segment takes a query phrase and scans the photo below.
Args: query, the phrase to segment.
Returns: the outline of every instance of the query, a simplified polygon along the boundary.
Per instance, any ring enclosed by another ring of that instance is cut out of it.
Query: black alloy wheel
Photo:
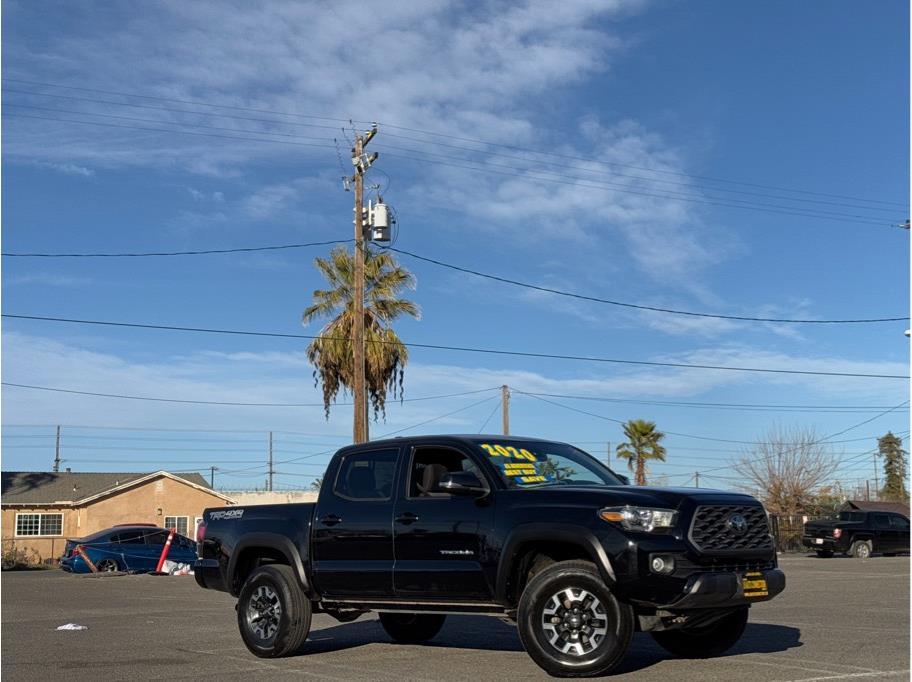
[[[537,573],[529,582],[520,598],[517,621],[521,640],[529,656],[550,675],[560,677],[583,677],[603,675],[620,662],[626,653],[634,630],[634,615],[631,607],[619,601],[604,582],[595,565],[590,562],[575,560],[555,563]]]
[[[238,599],[237,616],[240,633],[248,649],[257,656],[267,658],[286,656],[298,650],[303,644],[310,630],[312,614],[311,603],[304,594],[291,567],[284,565],[274,564],[257,568],[245,582]]]

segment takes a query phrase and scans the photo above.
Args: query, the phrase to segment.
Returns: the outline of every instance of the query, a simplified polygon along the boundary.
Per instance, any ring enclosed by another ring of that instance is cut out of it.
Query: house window
[[[58,536],[62,535],[63,513],[23,513],[16,515],[16,536]]]
[[[170,529],[174,528],[178,534],[186,536],[188,535],[189,516],[166,516],[164,526],[166,529]]]

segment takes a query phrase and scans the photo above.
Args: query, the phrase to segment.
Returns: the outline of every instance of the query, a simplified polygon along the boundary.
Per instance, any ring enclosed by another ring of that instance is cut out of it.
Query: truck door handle
[[[333,526],[342,523],[342,518],[334,514],[331,514],[323,517],[319,520],[322,525]]]
[[[407,525],[418,521],[419,517],[415,514],[410,512],[406,512],[396,517],[395,522]]]

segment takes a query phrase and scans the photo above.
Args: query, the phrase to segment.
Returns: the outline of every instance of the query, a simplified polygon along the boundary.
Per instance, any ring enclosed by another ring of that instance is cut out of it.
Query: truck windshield
[[[511,488],[528,488],[549,485],[623,485],[622,481],[609,470],[583,451],[567,444],[536,441],[525,442],[513,440],[499,442],[494,438],[475,444],[486,458],[493,464],[504,483]]]

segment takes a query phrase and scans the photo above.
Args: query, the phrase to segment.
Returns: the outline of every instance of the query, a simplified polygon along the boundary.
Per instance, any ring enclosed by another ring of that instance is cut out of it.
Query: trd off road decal
[[[237,519],[242,517],[244,513],[244,509],[233,509],[235,510],[219,511],[212,512],[210,515],[210,520],[222,520]]]

